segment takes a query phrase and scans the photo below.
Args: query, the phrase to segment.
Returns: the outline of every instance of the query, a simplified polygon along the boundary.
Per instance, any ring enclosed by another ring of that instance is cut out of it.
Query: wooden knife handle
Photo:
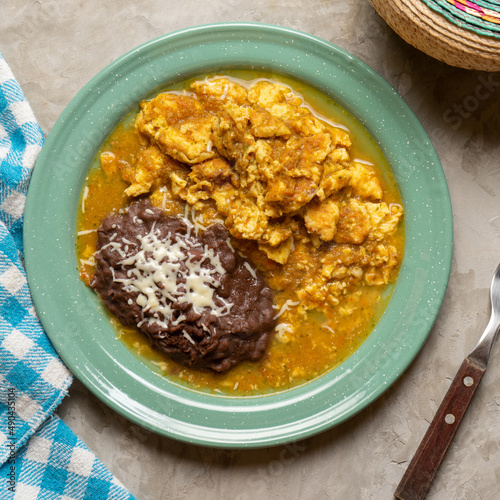
[[[486,367],[480,367],[466,358],[462,364],[416,452],[394,494],[395,497],[401,500],[419,500],[424,499],[436,472],[471,400],[484,374]]]

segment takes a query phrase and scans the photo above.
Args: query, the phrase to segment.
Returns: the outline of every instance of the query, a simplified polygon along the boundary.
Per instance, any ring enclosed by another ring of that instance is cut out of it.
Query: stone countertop
[[[428,133],[440,157],[450,189],[454,221],[454,253],[450,282],[440,314],[424,348],[404,375],[372,405],[342,425],[295,444],[264,449],[246,450],[211,449],[178,442],[152,433],[126,420],[95,398],[80,382],[75,381],[57,412],[139,500],[262,498],[374,500],[390,499],[456,371],[486,325],[489,316],[488,285],[500,257],[500,73],[490,74],[453,68],[432,59],[401,40],[375,12],[368,0],[231,0],[193,1],[154,0],[146,2],[107,0],[99,1],[11,0],[2,4],[0,50],[22,87],[45,133],[49,132],[53,124],[77,91],[102,68],[130,49],[157,36],[189,26],[226,21],[251,21],[290,27],[326,39],[357,56],[385,78],[409,104]],[[497,500],[500,495],[500,346],[496,345],[491,364],[434,481],[428,499]]]

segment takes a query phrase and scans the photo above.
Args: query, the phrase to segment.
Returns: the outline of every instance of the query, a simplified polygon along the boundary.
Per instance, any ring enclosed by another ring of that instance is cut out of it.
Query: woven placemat
[[[370,0],[377,11],[393,30],[414,47],[437,59],[450,65],[467,69],[472,69],[492,72],[500,70],[500,25],[487,19],[480,18],[459,8],[455,4],[460,3],[462,7],[472,8],[472,3],[485,13],[487,8],[493,12],[500,12],[500,4],[494,4],[489,0],[475,0],[471,2],[464,0]],[[474,19],[481,27],[476,26],[464,19],[467,14],[467,20]],[[443,9],[445,3],[448,9]]]

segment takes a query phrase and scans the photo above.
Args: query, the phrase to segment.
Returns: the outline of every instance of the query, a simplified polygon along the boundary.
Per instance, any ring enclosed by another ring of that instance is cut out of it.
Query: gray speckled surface
[[[157,0],[141,3],[128,0],[69,2],[12,0],[2,5],[0,50],[17,77],[44,131],[48,133],[62,110],[81,87],[103,67],[128,50],[156,36],[193,25],[227,21],[252,21],[280,25],[305,31],[335,43],[363,60],[393,85],[416,113],[434,144],[442,162],[449,185],[454,215],[454,255],[450,283],[442,308],[426,345],[403,377],[375,403],[343,425],[296,444],[268,449],[230,451],[197,447],[160,437],[132,424],[102,404],[76,380],[57,413],[79,435],[139,500],[168,499],[298,498],[315,500],[332,498],[356,500],[392,498],[392,494],[463,358],[476,342],[489,317],[488,284],[500,257],[500,75],[466,71],[446,66],[413,49],[389,29],[367,0],[211,1],[206,2]],[[500,346],[494,347],[494,357],[431,488],[428,499],[496,500],[500,495]]]

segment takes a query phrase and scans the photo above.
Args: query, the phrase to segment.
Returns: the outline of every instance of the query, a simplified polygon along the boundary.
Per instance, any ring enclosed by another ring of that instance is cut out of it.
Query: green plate
[[[321,39],[286,28],[258,24],[232,23],[190,28],[164,36],[143,45],[124,55],[95,76],[74,98],[57,121],[47,139],[36,164],[27,197],[24,231],[26,269],[37,312],[52,342],[67,366],[94,394],[119,413],[150,430],[191,443],[229,448],[274,445],[301,439],[341,423],[373,402],[402,374],[423,346],[440,308],[449,277],[452,249],[452,217],[447,183],[435,151],[419,121],[396,91],[380,76],[352,55]],[[335,370],[299,388],[260,397],[233,397],[196,392],[157,375],[115,338],[115,334],[95,295],[79,280],[75,252],[75,219],[81,187],[98,148],[117,123],[146,95],[201,73],[222,71],[226,68],[270,71],[305,82],[334,99],[364,125],[385,154],[399,185],[405,208],[406,248],[400,275],[386,310],[373,332],[357,351]]]

